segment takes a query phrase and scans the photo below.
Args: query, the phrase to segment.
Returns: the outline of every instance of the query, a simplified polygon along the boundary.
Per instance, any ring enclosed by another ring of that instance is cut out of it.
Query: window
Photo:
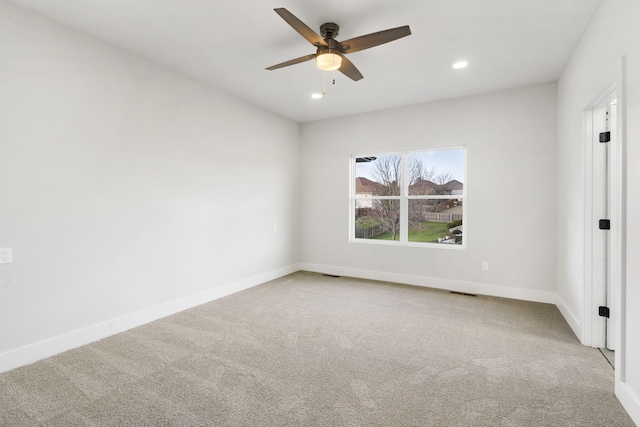
[[[465,177],[466,151],[464,147],[446,149],[403,152],[387,154],[355,156],[351,158],[350,241],[398,244],[462,247],[464,243]]]

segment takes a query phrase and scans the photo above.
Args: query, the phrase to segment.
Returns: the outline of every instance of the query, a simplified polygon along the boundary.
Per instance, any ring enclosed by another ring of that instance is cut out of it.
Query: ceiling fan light
[[[342,58],[340,55],[333,53],[323,53],[316,56],[316,64],[319,69],[327,71],[336,70],[340,68],[342,63]]]

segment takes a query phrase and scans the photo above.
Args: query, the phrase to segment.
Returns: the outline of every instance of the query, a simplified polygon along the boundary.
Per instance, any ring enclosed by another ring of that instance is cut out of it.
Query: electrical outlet
[[[485,261],[483,261],[482,264],[482,270],[484,271],[488,271],[489,269],[489,263]]]
[[[11,263],[12,261],[12,255],[11,248],[0,248],[0,264],[4,264]]]

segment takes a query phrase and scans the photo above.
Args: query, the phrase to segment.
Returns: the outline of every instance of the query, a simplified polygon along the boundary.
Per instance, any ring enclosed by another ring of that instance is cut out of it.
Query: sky
[[[409,153],[413,156],[417,156],[422,159],[426,168],[435,167],[436,173],[449,172],[453,175],[453,179],[457,180],[464,184],[464,149],[454,149],[452,150],[439,150],[424,152],[415,152]],[[356,163],[356,177],[364,177],[374,181],[371,171],[374,162],[368,163]]]

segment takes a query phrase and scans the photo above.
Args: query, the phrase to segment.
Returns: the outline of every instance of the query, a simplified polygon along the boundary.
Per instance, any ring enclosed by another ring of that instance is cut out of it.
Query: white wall
[[[616,382],[616,393],[636,423],[640,423],[640,314],[638,308],[640,297],[640,206],[639,169],[633,165],[640,163],[640,29],[637,24],[640,20],[640,3],[636,0],[604,0],[572,57],[558,83],[558,231],[558,268],[557,291],[566,312],[577,321],[572,324],[577,335],[584,341],[588,332],[585,328],[585,319],[592,314],[585,311],[585,269],[583,236],[585,224],[585,150],[583,120],[585,108],[603,92],[612,82],[616,82],[621,108],[626,103],[626,118],[622,109],[623,119],[626,123],[626,139],[624,131],[619,133],[621,140],[613,142],[627,145],[627,154],[624,160],[628,164],[626,201],[627,205],[626,256],[623,272],[626,282],[622,303],[623,320],[621,340],[617,349]],[[627,56],[627,86],[623,83],[622,56]]]
[[[556,87],[554,83],[512,90],[325,121],[304,124],[302,130],[302,247],[303,266],[307,269],[329,273],[351,275],[538,301],[555,302],[556,251]],[[350,243],[348,234],[349,158],[351,154],[364,155],[399,150],[462,145],[467,144],[467,183],[466,250],[453,250]],[[481,271],[482,261],[489,261],[490,271]]]
[[[13,264],[0,265],[0,367],[1,371],[259,282],[294,271],[297,258],[298,165],[300,126],[208,87],[0,1],[0,243],[0,247],[13,247]]]

